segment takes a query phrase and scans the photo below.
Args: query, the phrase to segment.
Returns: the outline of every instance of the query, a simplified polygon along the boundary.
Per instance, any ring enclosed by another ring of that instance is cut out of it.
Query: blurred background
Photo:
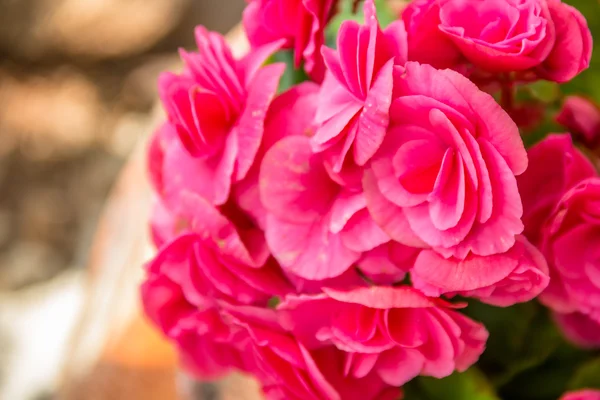
[[[70,340],[83,310],[89,277],[84,270],[90,261],[90,248],[103,206],[119,172],[134,149],[156,122],[156,80],[160,71],[178,66],[177,47],[194,48],[193,27],[199,23],[225,34],[240,20],[245,0],[0,0],[0,400],[38,400],[58,398],[56,391],[71,353]],[[79,392],[71,398],[101,398],[91,388],[86,392]]]

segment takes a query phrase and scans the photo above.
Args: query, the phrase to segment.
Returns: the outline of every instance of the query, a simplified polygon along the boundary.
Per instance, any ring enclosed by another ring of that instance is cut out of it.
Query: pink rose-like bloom
[[[446,36],[440,29],[440,8],[438,0],[412,0],[402,12],[401,16],[405,24],[408,41],[408,59],[431,65],[440,69],[456,67],[462,59],[460,52],[451,39]]]
[[[581,391],[573,392],[565,394],[560,400],[600,400],[600,391],[598,390],[583,390]]]
[[[321,280],[341,275],[360,258],[362,253],[389,241],[389,237],[374,223],[366,207],[366,201],[362,192],[350,192],[331,179],[324,166],[321,155],[312,153],[309,137],[303,136],[291,136],[281,140],[268,151],[262,163],[260,175],[260,195],[263,205],[268,211],[265,233],[269,247],[275,257],[287,272],[309,280]]]
[[[395,64],[403,65],[406,60],[406,34],[402,21],[396,21],[382,31],[376,18],[373,0],[367,0],[364,5],[365,13],[365,25],[360,25],[354,21],[347,21],[342,24],[338,37],[337,50],[324,47],[322,51],[328,70],[322,87],[316,119],[318,126],[311,142],[314,150],[318,152],[324,152],[326,161],[334,173],[346,172],[354,165],[362,166],[366,164],[382,144],[389,121],[389,109],[392,97],[393,81],[393,68]]]
[[[151,265],[184,265],[191,272],[181,284],[191,284],[200,294],[216,299],[221,299],[236,303],[266,305],[270,297],[284,295],[292,291],[291,286],[283,276],[279,267],[270,255],[262,233],[251,225],[245,225],[241,216],[233,214],[231,221],[199,196],[189,195],[184,197],[183,209],[187,212],[171,216],[178,219],[179,229],[178,236],[169,243],[163,246],[153,261]]]
[[[501,307],[507,307],[518,303],[530,301],[536,297],[549,285],[549,273],[547,264],[542,254],[523,237],[519,236],[514,246],[507,253],[493,255],[485,257],[470,255],[464,260],[446,259],[431,250],[426,250],[420,253],[411,274],[413,286],[429,296],[439,296],[443,294],[459,294],[465,297],[472,297],[477,298],[486,303]]]
[[[600,348],[600,322],[592,319],[588,315],[576,312],[567,314],[554,313],[554,319],[565,335],[570,341],[583,348],[590,349],[596,349]]]
[[[540,233],[545,222],[563,195],[571,188],[584,179],[595,176],[596,172],[590,161],[574,147],[570,135],[566,134],[550,134],[545,139],[528,150],[529,166],[525,173],[518,177],[518,183],[524,210],[523,219],[525,227],[525,235],[536,246],[540,246]]]
[[[231,345],[236,331],[223,320],[214,301],[204,296],[192,283],[193,272],[190,263],[179,260],[162,260],[160,255],[148,265],[148,275],[141,288],[142,302],[146,314],[159,329],[171,340],[175,342],[185,366],[194,373],[205,378],[215,378],[243,365],[242,357],[239,351]]]
[[[252,373],[259,379],[267,399],[276,400],[396,400],[401,398],[401,390],[395,387],[391,387],[381,380],[377,374],[367,372],[358,376],[349,370],[348,355],[333,346],[324,346],[310,347],[288,332],[279,323],[277,313],[273,310],[260,309],[249,307],[229,307],[228,312],[238,325],[244,327],[251,337],[251,353],[254,358]]]
[[[374,220],[395,240],[406,245],[418,247],[431,247],[445,257],[454,256],[462,260],[470,253],[482,256],[504,253],[515,244],[515,236],[522,232],[522,208],[515,177],[527,168],[527,156],[516,125],[491,96],[481,91],[465,77],[451,70],[437,70],[430,66],[409,62],[405,68],[397,67],[394,100],[391,107],[391,123],[384,144],[371,162],[371,169],[366,171],[363,182],[368,207]]]
[[[578,10],[557,0],[419,0],[408,6],[403,15],[407,27],[409,42],[409,59],[423,62],[429,62],[438,67],[456,67],[460,62],[459,53],[480,69],[491,72],[533,71],[539,78],[562,82],[569,81],[589,66],[592,49],[592,38],[585,19]]]
[[[541,249],[547,260],[550,268],[551,278],[550,284],[544,293],[540,296],[540,300],[549,307],[560,313],[570,313],[577,312],[585,314],[600,324],[600,177],[594,177],[580,182],[563,196],[543,228],[541,240]]]
[[[280,78],[286,66],[282,64],[262,65],[269,56],[280,47],[281,41],[254,50],[241,60],[235,59],[222,36],[199,27],[195,30],[199,53],[180,52],[185,64],[184,72],[179,75],[168,73],[162,75],[159,84],[161,100],[183,146],[196,159],[196,166],[202,170],[203,179],[199,179],[204,187],[205,197],[214,204],[221,205],[227,201],[232,183],[244,178],[252,166],[263,135],[265,116],[269,105],[276,93]]]
[[[364,287],[340,290],[324,289],[324,294],[313,296],[290,296],[278,307],[282,314],[282,323],[309,346],[331,343],[347,354],[346,368],[352,376],[358,378],[374,373],[391,386],[399,386],[419,375],[433,376],[439,378],[452,374],[455,370],[464,371],[475,363],[484,350],[488,334],[484,327],[454,310],[452,305],[439,299],[431,298],[408,286],[394,287]]]
[[[590,100],[579,96],[570,96],[566,98],[560,113],[556,119],[558,123],[565,127],[568,131],[579,139],[583,141],[586,145],[594,147],[600,144],[600,108]]]
[[[275,42],[282,39],[286,40],[283,47],[287,49],[293,49],[295,54],[295,65],[297,69],[304,61],[304,68],[311,77],[318,82],[323,80],[325,68],[320,51],[321,47],[324,43],[324,30],[336,6],[337,0],[251,0],[243,13],[243,22],[246,33],[251,45],[256,47]]]

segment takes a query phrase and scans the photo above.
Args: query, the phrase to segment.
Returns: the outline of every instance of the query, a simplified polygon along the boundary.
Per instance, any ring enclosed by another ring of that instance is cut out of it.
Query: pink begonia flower
[[[285,68],[285,64],[262,65],[268,57],[280,47],[282,43],[277,42],[254,50],[241,60],[235,60],[222,36],[199,27],[195,30],[199,53],[180,52],[186,65],[181,75],[167,73],[162,75],[159,82],[159,90],[162,102],[183,146],[195,160],[196,168],[201,169],[204,195],[210,202],[220,205],[227,201],[232,183],[244,178],[251,167],[262,140],[265,116],[269,105],[276,93],[280,78]]]
[[[174,264],[183,265],[190,271],[185,283],[194,286],[199,293],[212,298],[247,304],[257,304],[266,305],[271,297],[284,295],[292,291],[292,287],[282,274],[279,267],[269,253],[262,232],[250,225],[245,225],[242,217],[230,212],[231,220],[223,215],[205,200],[195,195],[188,195],[183,198],[182,211],[172,218],[179,218],[179,230],[175,239],[161,248],[151,265],[169,265]]]
[[[419,256],[411,273],[413,286],[429,296],[439,296],[443,294],[460,294],[461,296],[479,298],[482,302],[501,307],[507,307],[518,303],[530,301],[536,297],[549,285],[549,273],[546,261],[540,252],[523,237],[519,236],[514,246],[507,253],[493,255],[485,257],[470,255],[464,260],[446,259],[431,250],[424,250]]]
[[[268,245],[274,256],[287,272],[309,280],[321,280],[341,275],[360,258],[361,254],[389,241],[389,237],[374,223],[366,207],[366,201],[362,192],[350,192],[331,179],[324,166],[320,155],[312,152],[309,138],[305,136],[290,136],[281,140],[270,149],[265,156],[261,167],[260,178],[260,195],[263,206],[268,210],[265,233]]]
[[[408,60],[428,64],[440,69],[457,67],[463,59],[462,55],[451,39],[446,36],[440,29],[440,8],[438,0],[412,0],[402,12],[401,17],[404,21],[407,33],[408,43]]]
[[[400,386],[419,375],[443,378],[457,371],[464,371],[477,361],[484,350],[488,334],[484,327],[453,310],[454,306],[440,299],[428,298],[417,290],[407,286],[393,287],[362,287],[342,290],[324,289],[324,294],[313,296],[288,296],[279,307],[281,323],[309,347],[330,344],[347,353],[346,368],[350,376],[358,378],[375,373],[389,385]]]
[[[551,280],[547,289],[540,297],[540,301],[555,311],[561,313],[580,312],[600,323],[600,177],[593,177],[580,182],[562,197],[543,227],[540,247],[548,262],[551,274]]]
[[[259,379],[267,399],[276,400],[397,400],[402,398],[400,389],[386,384],[374,373],[355,374],[348,369],[348,355],[333,346],[308,347],[280,325],[277,313],[273,310],[261,309],[250,307],[230,307],[227,311],[236,323],[247,330],[251,338],[251,347],[254,360],[252,373]]]
[[[545,139],[528,150],[529,168],[517,179],[524,209],[523,220],[525,227],[524,233],[534,245],[539,246],[542,227],[563,194],[579,182],[596,174],[594,167],[589,160],[574,147],[571,138],[568,134],[550,134]]]
[[[311,136],[314,126],[314,117],[316,113],[317,99],[319,86],[311,82],[305,82],[291,88],[274,99],[268,111],[265,123],[264,137],[254,162],[246,178],[234,185],[232,195],[239,207],[251,216],[259,227],[264,230],[267,211],[260,200],[259,189],[259,180],[260,166],[267,151],[282,138],[289,136]]]
[[[565,100],[562,108],[556,119],[558,123],[564,127],[572,134],[588,146],[595,147],[600,145],[600,108],[592,101],[580,96],[568,96]]]
[[[236,331],[222,319],[214,301],[204,296],[192,282],[191,264],[174,259],[163,262],[151,262],[148,267],[148,275],[141,287],[142,302],[146,314],[170,340],[174,340],[186,368],[204,378],[215,378],[228,372],[233,368],[240,368],[243,364],[241,353],[230,345]]]
[[[253,47],[257,47],[284,39],[285,43],[282,48],[294,50],[295,67],[299,68],[303,61],[305,70],[312,79],[318,82],[323,80],[325,69],[320,50],[325,40],[324,30],[335,10],[337,0],[250,0],[243,14],[243,23],[248,39]]]
[[[540,78],[561,82],[569,81],[589,66],[592,48],[592,38],[585,19],[578,10],[558,0],[418,0],[407,7],[403,14],[407,29],[409,44],[409,59],[431,64],[437,67],[456,67],[463,62],[459,54],[482,70],[495,73],[521,71],[530,71]]]
[[[396,67],[395,98],[391,107],[391,125],[383,145],[371,163],[371,169],[365,172],[363,184],[369,210],[375,221],[396,241],[415,247],[431,247],[445,257],[453,256],[463,260],[469,253],[482,256],[504,253],[514,245],[516,236],[524,229],[521,221],[522,209],[515,177],[527,168],[527,156],[516,125],[491,96],[481,91],[465,77],[451,70],[437,70],[430,66],[409,62],[405,68]]]
[[[600,390],[582,390],[568,393],[563,396],[560,400],[600,400]]]
[[[316,120],[318,127],[311,141],[313,148],[316,152],[324,152],[325,160],[333,173],[345,175],[354,166],[364,166],[371,158],[382,144],[389,122],[389,109],[392,97],[394,65],[403,65],[406,60],[406,33],[402,21],[396,21],[382,31],[376,18],[373,0],[367,0],[364,5],[365,15],[365,25],[360,25],[354,21],[346,21],[342,24],[338,37],[337,50],[323,47],[322,51],[328,71],[322,86]]]
[[[570,341],[583,348],[590,349],[600,349],[600,322],[592,319],[588,316],[581,313],[576,312],[574,313],[565,314],[559,313],[554,313],[554,319],[565,335]]]

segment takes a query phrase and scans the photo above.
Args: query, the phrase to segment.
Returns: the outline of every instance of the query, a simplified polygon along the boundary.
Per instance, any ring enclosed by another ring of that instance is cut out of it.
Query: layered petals
[[[323,165],[321,156],[312,152],[308,136],[291,136],[281,140],[268,151],[261,166],[260,183],[260,194],[262,203],[268,212],[265,232],[268,244],[274,256],[286,271],[299,277],[312,280],[323,280],[341,275],[356,262],[364,251],[371,250],[389,240],[388,236],[375,225],[366,209],[366,202],[362,193],[350,193],[331,179]]]
[[[540,296],[540,300],[549,307],[560,313],[572,313],[577,312],[585,315],[600,324],[600,178],[594,177],[581,182],[568,191],[560,200],[547,221],[542,232],[541,248],[549,263],[551,275],[551,282],[545,292]]]
[[[394,400],[402,397],[400,389],[387,385],[376,373],[365,373],[358,377],[351,375],[347,370],[346,354],[333,346],[322,346],[318,348],[309,348],[281,326],[275,311],[240,307],[227,310],[236,323],[247,330],[251,338],[251,350],[255,367],[253,372],[259,379],[267,398],[277,400]]]
[[[463,371],[475,362],[483,351],[488,333],[483,327],[453,310],[453,306],[440,300],[426,297],[415,289],[405,286],[392,287],[360,287],[340,290],[324,289],[325,295],[289,297],[280,306],[282,323],[298,337],[313,346],[330,344],[347,353],[348,372],[357,377],[375,373],[389,385],[399,386],[418,375],[432,376],[440,378],[450,375],[454,370]]]
[[[222,37],[199,26],[196,31],[199,53],[181,53],[185,66],[183,73],[179,75],[168,73],[160,76],[159,91],[170,122],[175,129],[183,147],[195,161],[211,184],[205,190],[204,198],[217,205],[224,204],[228,199],[232,183],[244,178],[252,165],[263,136],[265,115],[278,87],[279,80],[284,70],[284,65],[276,64],[260,67],[265,60],[281,46],[282,42],[276,42],[251,52],[243,60],[236,60]]]
[[[382,32],[375,15],[375,8],[373,0],[366,0],[365,5],[365,25],[360,25],[352,20],[343,23],[338,36],[337,51],[327,48],[322,50],[327,68],[327,73],[321,91],[316,119],[318,126],[316,132],[311,141],[313,149],[318,152],[324,152],[325,159],[334,173],[342,173],[353,165],[362,166],[366,164],[382,144],[389,121],[389,108],[391,103],[394,65],[403,65],[406,60],[406,33],[402,21],[396,21]]]
[[[302,65],[311,78],[318,82],[322,82],[325,71],[325,66],[320,51],[325,39],[324,30],[335,9],[337,0],[251,0],[244,12],[243,19],[243,24],[250,43],[254,48],[281,40],[285,41],[283,48],[294,50],[295,67],[299,69]]]
[[[515,236],[524,230],[521,222],[522,210],[515,177],[527,168],[527,156],[516,125],[494,100],[461,75],[450,70],[438,71],[429,66],[410,62],[404,68],[398,68],[395,86],[395,99],[391,108],[391,126],[383,146],[372,161],[370,170],[364,173],[363,183],[369,210],[373,217],[393,239],[410,246],[431,247],[445,257],[453,256],[463,260],[469,253],[482,256],[504,253],[515,244]]]
[[[486,303],[497,306],[506,307],[522,302],[530,301],[536,297],[549,285],[549,273],[547,264],[542,254],[522,236],[517,238],[515,245],[505,253],[485,257],[470,255],[465,260],[445,259],[433,251],[428,250],[421,252],[411,273],[413,285],[427,295],[432,296],[438,296],[444,294],[459,294],[465,297],[475,297]]]

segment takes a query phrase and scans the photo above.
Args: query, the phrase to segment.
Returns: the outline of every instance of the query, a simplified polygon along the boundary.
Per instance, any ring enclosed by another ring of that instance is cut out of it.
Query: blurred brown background
[[[80,283],[101,209],[118,173],[135,146],[150,128],[156,97],[156,80],[159,72],[177,65],[177,47],[194,48],[193,27],[198,24],[226,33],[240,18],[245,0],[0,0],[0,400],[53,399],[67,347],[68,334],[81,310],[85,290]]]

